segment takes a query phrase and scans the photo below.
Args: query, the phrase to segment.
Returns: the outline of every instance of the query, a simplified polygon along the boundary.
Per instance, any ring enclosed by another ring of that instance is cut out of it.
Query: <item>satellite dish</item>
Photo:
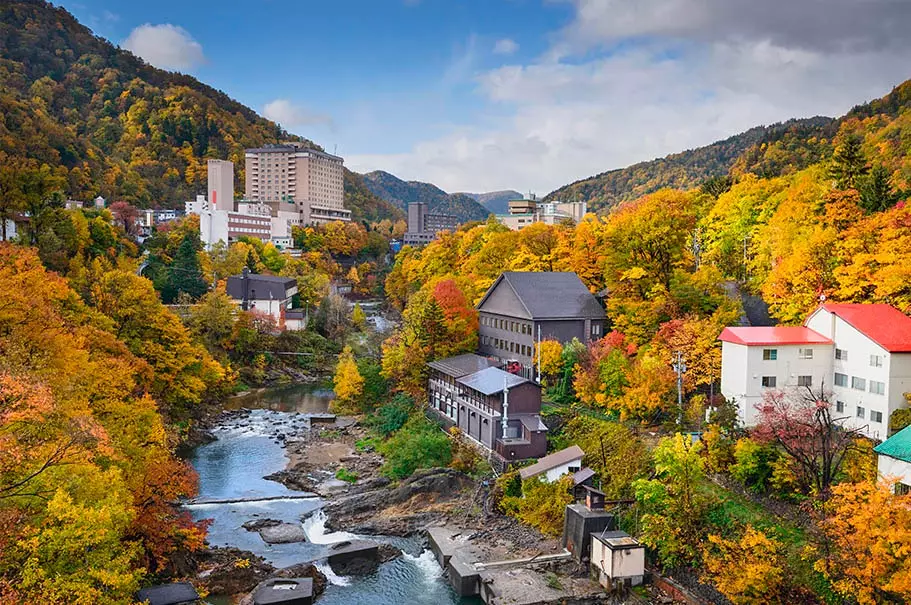
[[[821,294],[819,297],[820,302],[825,302],[826,298],[826,296],[825,294]]]

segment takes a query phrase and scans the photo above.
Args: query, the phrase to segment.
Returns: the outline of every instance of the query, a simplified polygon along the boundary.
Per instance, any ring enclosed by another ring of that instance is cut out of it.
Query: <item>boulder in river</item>
[[[273,519],[257,519],[245,522],[242,527],[248,531],[255,532],[259,532],[262,528],[273,527],[283,524],[281,521]]]
[[[261,527],[259,530],[260,535],[265,542],[269,544],[278,544],[297,543],[306,541],[306,535],[303,529],[299,524],[284,523],[280,523],[276,525]]]
[[[275,569],[262,558],[251,553],[234,548],[226,548],[212,547],[198,555],[199,563],[199,571],[197,575],[197,585],[205,588],[207,592],[213,594],[234,595],[251,591],[255,586],[274,573]]]

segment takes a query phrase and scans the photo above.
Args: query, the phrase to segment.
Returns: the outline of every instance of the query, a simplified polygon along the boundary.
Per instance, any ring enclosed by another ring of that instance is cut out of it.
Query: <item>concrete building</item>
[[[541,387],[528,380],[497,368],[491,360],[471,353],[428,363],[429,375],[428,384],[429,408],[449,426],[458,426],[463,434],[489,451],[497,458],[499,467],[504,468],[512,461],[540,457],[546,453],[546,427],[540,419],[541,401]]]
[[[584,343],[603,338],[606,318],[604,310],[575,273],[543,272],[505,272],[497,278],[477,306],[479,314],[479,353],[498,359],[501,363],[514,363],[521,367],[523,374],[531,378],[534,374],[532,366],[536,341],[549,339],[567,343],[575,338]]]
[[[295,209],[301,216],[302,224],[314,224],[336,220],[351,221],[351,212],[344,207],[344,177],[343,158],[306,147],[302,143],[293,142],[279,145],[270,145],[260,148],[245,150],[245,198],[270,205],[274,211]]]
[[[245,268],[241,275],[227,277],[226,292],[241,309],[247,311],[255,311],[271,316],[279,327],[285,328],[285,313],[292,308],[292,298],[298,291],[297,281],[293,278],[268,275],[252,274]]]
[[[206,246],[210,246],[218,242],[233,243],[243,236],[254,237],[268,242],[272,236],[272,220],[271,209],[267,206],[262,204],[240,203],[237,210],[219,209],[212,208],[204,196],[199,195],[195,202],[185,202],[186,215],[194,214],[200,216],[200,232],[201,240]]]
[[[859,429],[872,439],[885,439],[888,435],[889,418],[895,410],[906,407],[904,393],[911,391],[911,318],[887,304],[821,304],[800,327],[746,327],[726,328],[719,337],[722,342],[722,364],[721,391],[725,397],[738,403],[741,421],[746,427],[756,423],[756,405],[770,389],[785,390],[808,386],[815,389],[821,386],[831,391],[836,415],[848,426]]]
[[[619,584],[627,584],[633,586],[637,586],[643,583],[645,572],[645,546],[625,532],[621,531],[605,531],[598,533],[592,533],[590,565],[597,574],[599,582],[606,589],[613,589]]]
[[[457,217],[450,215],[434,213],[430,213],[426,202],[408,203],[407,230],[403,238],[404,245],[417,246],[425,245],[433,241],[441,231],[453,231],[457,229],[460,223]]]
[[[905,428],[874,448],[878,456],[878,473],[881,479],[888,479],[893,482],[893,487],[896,494],[903,495],[911,492],[911,426]]]
[[[552,483],[567,474],[574,474],[582,470],[582,460],[585,454],[577,444],[540,458],[535,464],[519,469],[520,476],[523,481],[540,475],[545,482]]]
[[[578,223],[582,220],[588,211],[586,202],[551,202],[545,203],[537,201],[534,195],[530,193],[529,197],[518,200],[509,200],[508,205],[508,214],[496,215],[498,221],[512,230],[518,230],[535,223],[542,223],[550,225],[558,224],[566,219]]]
[[[212,209],[230,210],[234,210],[234,166],[233,162],[213,159],[209,159],[207,163],[208,200]]]

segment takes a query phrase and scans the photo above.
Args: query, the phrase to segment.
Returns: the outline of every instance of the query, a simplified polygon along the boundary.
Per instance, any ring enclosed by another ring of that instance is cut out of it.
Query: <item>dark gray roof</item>
[[[538,414],[530,415],[525,414],[519,417],[522,424],[530,431],[548,431],[548,429]]]
[[[185,582],[166,585],[154,586],[140,590],[136,595],[137,602],[148,602],[149,605],[181,605],[187,603],[197,603],[199,596],[192,584]]]
[[[511,388],[530,382],[529,380],[494,367],[490,367],[463,377],[457,380],[458,383],[486,395],[491,395],[497,393],[502,392],[504,388],[504,384]]]
[[[590,468],[586,467],[574,473],[573,477],[574,481],[574,485],[578,485],[583,483],[589,479],[595,476],[595,472]]]
[[[577,445],[573,445],[569,447],[541,458],[534,464],[520,469],[520,476],[523,480],[544,473],[574,460],[581,459],[584,455],[584,451]]]
[[[247,278],[249,282],[247,289],[249,299],[254,299],[253,292],[256,300],[268,300],[271,295],[272,300],[282,300],[288,297],[288,292],[292,289],[297,287],[297,282],[294,278],[255,274],[249,274]],[[242,275],[228,277],[226,291],[229,296],[236,300],[244,300],[244,279]]]
[[[445,374],[454,378],[459,378],[479,371],[497,365],[493,360],[474,354],[464,354],[454,357],[435,361],[428,363],[429,366]]]
[[[504,272],[493,284],[477,307],[482,309],[491,292],[496,288],[506,284],[510,287],[533,319],[602,319],[606,316],[602,307],[577,275],[571,272]]]

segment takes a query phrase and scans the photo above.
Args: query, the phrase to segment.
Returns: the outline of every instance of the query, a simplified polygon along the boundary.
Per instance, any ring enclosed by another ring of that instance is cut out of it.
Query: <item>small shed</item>
[[[606,588],[612,588],[618,583],[627,583],[633,586],[641,585],[644,577],[645,561],[645,547],[625,532],[621,531],[605,531],[591,534],[591,564],[593,574],[597,574],[599,583]]]
[[[543,475],[542,479],[548,483],[556,481],[566,474],[579,472],[582,467],[582,459],[585,453],[578,445],[574,445],[541,458],[535,463],[519,470],[522,481],[533,477]]]
[[[148,605],[194,605],[199,602],[200,597],[191,583],[184,582],[154,586],[142,589],[136,594],[136,600],[141,603],[148,603]]]

